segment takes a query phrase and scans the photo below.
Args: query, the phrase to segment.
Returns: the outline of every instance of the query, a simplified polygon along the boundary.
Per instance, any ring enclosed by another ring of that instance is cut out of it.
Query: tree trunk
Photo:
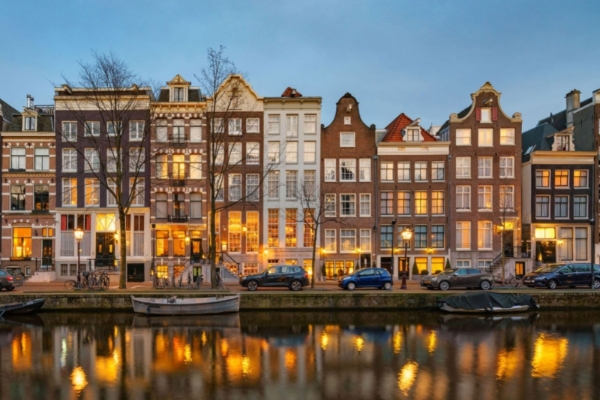
[[[126,232],[126,216],[124,208],[119,208],[119,237],[120,243],[121,261],[119,273],[119,289],[126,289],[126,253],[127,249]]]

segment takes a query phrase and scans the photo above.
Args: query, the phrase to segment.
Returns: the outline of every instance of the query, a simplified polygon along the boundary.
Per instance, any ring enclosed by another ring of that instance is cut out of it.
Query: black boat
[[[0,317],[4,315],[10,315],[27,314],[35,312],[41,308],[44,304],[46,298],[41,298],[23,302],[17,302],[0,305]]]

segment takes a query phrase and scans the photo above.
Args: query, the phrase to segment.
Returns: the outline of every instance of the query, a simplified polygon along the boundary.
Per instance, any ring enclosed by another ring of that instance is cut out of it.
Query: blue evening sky
[[[359,100],[363,122],[383,128],[402,111],[413,118],[420,117],[424,127],[442,124],[451,113],[460,111],[470,103],[470,95],[488,80],[503,94],[501,105],[507,114],[522,112],[525,131],[550,113],[564,109],[566,93],[575,88],[581,90],[583,100],[600,87],[600,1],[452,0],[373,1],[337,0],[268,1],[230,0],[62,0],[53,1],[5,0],[0,8],[0,97],[19,110],[26,104],[26,94],[34,95],[36,104],[51,104],[54,84],[62,84],[62,75],[76,80],[78,69],[77,61],[89,61],[93,50],[102,53],[112,51],[126,62],[141,77],[164,83],[178,73],[197,85],[195,76],[205,65],[207,48],[225,46],[227,55],[247,77],[259,96],[279,96],[288,85],[294,87],[306,96],[323,96],[323,124],[331,123],[337,100],[348,91]]]

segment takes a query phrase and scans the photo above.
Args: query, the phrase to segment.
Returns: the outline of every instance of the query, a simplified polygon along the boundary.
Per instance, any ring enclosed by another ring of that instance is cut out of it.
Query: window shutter
[[[493,107],[492,110],[492,121],[497,121],[498,117],[498,107]]]
[[[87,214],[86,216],[85,214],[85,225],[84,229],[87,231],[91,230],[91,215]]]
[[[481,108],[477,107],[476,110],[476,121],[481,121]]]
[[[61,231],[66,231],[67,229],[67,217],[66,215],[62,215],[61,218]]]

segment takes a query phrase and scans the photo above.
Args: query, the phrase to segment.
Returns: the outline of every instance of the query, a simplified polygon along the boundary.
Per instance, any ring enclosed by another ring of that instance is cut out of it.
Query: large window
[[[286,115],[286,136],[289,137],[298,137],[298,115]]]
[[[380,194],[380,214],[383,215],[393,215],[393,193],[391,192],[383,192],[381,193]]]
[[[503,145],[514,145],[515,143],[515,129],[513,128],[501,128],[500,131],[500,144]]]
[[[106,194],[107,198],[106,203],[107,206],[116,206],[117,204],[116,196],[117,190],[117,186],[115,180],[111,179],[107,179],[107,186]]]
[[[131,148],[129,151],[129,171],[133,173],[144,172],[145,168],[145,150],[138,148]],[[99,159],[98,161],[98,170],[99,168]]]
[[[536,195],[536,217],[541,218],[548,218],[550,217],[549,212],[549,208],[550,198],[551,197],[547,196],[538,195],[537,197]]]
[[[169,230],[156,230],[156,257],[169,257]]]
[[[267,178],[267,195],[269,200],[274,200],[279,199],[279,171],[269,171]]]
[[[23,227],[14,227],[13,230],[13,236],[12,240],[13,244],[12,249],[12,258],[17,259],[30,258],[32,254],[32,241],[31,237],[32,229]]]
[[[249,133],[260,133],[260,118],[246,118],[246,132]]]
[[[456,223],[456,250],[471,250],[471,221],[460,221]]]
[[[371,194],[360,194],[360,216],[363,217],[369,217],[371,214]]]
[[[394,163],[392,162],[381,162],[381,181],[384,182],[392,182],[393,180],[393,173]]]
[[[285,144],[286,154],[286,163],[291,164],[297,164],[298,162],[298,142],[288,142]]]
[[[316,134],[317,126],[317,115],[315,114],[305,114],[304,117],[304,133],[307,134]]]
[[[514,186],[509,186],[501,185],[499,188],[500,200],[499,198],[500,203],[499,206],[501,210],[514,210]]]
[[[156,142],[158,142],[162,143],[167,142],[168,137],[168,133],[167,121],[165,120],[157,120],[156,123]]]
[[[481,147],[489,147],[493,146],[493,129],[478,129],[478,146]]]
[[[240,118],[230,118],[228,122],[228,134],[232,136],[238,136],[242,134],[242,119]]]
[[[588,252],[587,248],[588,244],[588,228],[575,228],[575,256],[577,261],[582,261],[588,259]]]
[[[39,147],[34,149],[34,169],[38,171],[46,171],[50,169],[49,164],[49,149],[44,147]]]
[[[303,243],[303,247],[313,247],[314,245],[315,227],[316,229],[314,218],[314,209],[304,209],[304,228]]]
[[[202,140],[202,121],[199,119],[194,119],[190,120],[190,142],[195,143],[200,143]]]
[[[410,176],[410,170],[411,164],[412,163],[403,161],[404,162],[398,162],[397,166],[398,178],[398,182],[410,182],[411,177]]]
[[[229,242],[227,248],[230,253],[241,253],[241,237],[242,233],[241,224],[241,211],[230,211],[228,214],[229,221],[228,222],[228,238]]]
[[[26,170],[26,149],[19,147],[11,147],[11,164],[10,168],[13,170]]]
[[[286,209],[285,241],[285,247],[297,247],[297,209]]]
[[[445,179],[445,165],[443,161],[433,161],[432,164],[432,180],[437,181],[444,181]]]
[[[172,132],[171,139],[172,143],[177,144],[185,144],[185,123],[183,119],[174,119],[173,122]]]
[[[239,201],[242,196],[242,178],[241,174],[229,174],[228,179],[229,177],[228,196],[229,201]]]
[[[481,178],[491,178],[493,177],[492,166],[492,162],[494,160],[490,157],[479,157],[478,160],[478,177]]]
[[[554,199],[554,217],[557,218],[568,218],[568,209],[569,197],[567,196],[555,196]]]
[[[432,240],[431,247],[434,248],[444,248],[445,244],[445,229],[444,225],[433,225],[432,228]]]
[[[369,229],[361,229],[360,232],[360,248],[361,252],[367,252],[367,253],[371,251],[371,230]]]
[[[332,229],[325,229],[325,251],[332,253],[336,253],[336,230]]]
[[[478,186],[478,210],[492,211],[492,186]]]
[[[260,143],[256,142],[247,142],[246,145],[246,164],[249,165],[259,165],[260,161]]]
[[[301,186],[302,193],[302,197],[307,200],[311,200],[315,198],[316,194],[316,170],[304,170],[304,180]]]
[[[574,206],[573,209],[573,217],[576,218],[587,218],[587,208],[588,210],[587,204],[587,200],[588,200],[587,196],[574,196],[573,199]]]
[[[132,196],[133,198],[131,205],[134,206],[145,206],[145,182],[143,178],[137,178],[137,182],[135,178],[130,178],[130,187],[133,192]]]
[[[356,159],[340,159],[340,181],[344,181],[348,182],[349,181],[353,182],[356,181]]]
[[[312,141],[308,141],[304,142],[304,162],[307,163],[315,163],[316,161],[316,142]]]
[[[167,193],[159,192],[160,193],[156,193],[155,197],[156,207],[156,218],[159,219],[166,219],[167,217],[167,206],[168,198]]]
[[[99,136],[100,132],[100,122],[96,121],[88,121],[86,122],[85,123],[85,136]]]
[[[471,210],[471,186],[456,186],[456,210]]]
[[[100,164],[99,153],[97,149],[87,148],[84,151],[85,162],[84,163],[84,172],[98,172],[100,169]]]
[[[280,153],[279,142],[277,141],[271,141],[269,142],[268,143],[268,162],[271,163],[279,163],[279,157]]]
[[[199,154],[190,154],[189,157],[189,178],[194,179],[200,179],[202,178],[201,155]]]
[[[354,253],[357,247],[356,244],[356,231],[353,229],[340,229],[340,242],[341,246],[340,253]]]
[[[214,184],[216,193],[215,198],[216,201],[224,201],[224,178],[222,174],[215,174],[214,179]]]
[[[274,248],[279,247],[279,209],[268,209],[268,247]]]
[[[554,185],[558,188],[568,188],[569,186],[569,171],[567,170],[556,170],[555,173]]]
[[[247,201],[251,202],[255,202],[259,201],[260,196],[259,185],[259,174],[246,174],[246,195]]]
[[[34,210],[39,211],[49,211],[49,185],[45,185],[34,185]]]
[[[427,240],[427,226],[425,225],[416,225],[414,229],[414,245],[415,249],[422,248],[427,248],[428,245]]]
[[[326,194],[325,197],[325,217],[336,217],[336,195],[334,194]]]
[[[415,177],[415,181],[427,181],[427,162],[415,162],[414,171]]]
[[[411,214],[411,192],[409,191],[401,191],[399,192],[398,193],[398,215],[407,216]]]
[[[25,210],[25,185],[11,185],[11,210]]]
[[[383,249],[390,248],[392,247],[393,233],[393,226],[389,225],[383,225],[382,227],[381,225],[380,240],[380,247]]]
[[[335,182],[336,180],[336,159],[325,159],[325,175],[324,180],[327,182]]]
[[[462,146],[471,145],[471,130],[469,129],[457,129],[456,132],[456,145],[458,146]]]
[[[246,253],[257,253],[259,250],[259,215],[258,211],[247,211],[246,214]]]
[[[514,178],[515,175],[514,170],[514,157],[500,157],[500,168],[499,175],[500,173],[500,178]]]
[[[536,170],[536,187],[540,188],[543,187],[549,187],[550,185],[550,171],[548,170]]]
[[[444,215],[445,211],[445,206],[444,191],[432,191],[432,202],[431,200],[432,206],[432,215]]]
[[[355,147],[355,133],[353,132],[341,132],[340,135],[340,147]]]
[[[144,133],[144,121],[131,121],[129,125],[130,139],[132,141],[139,141],[143,139]]]
[[[99,206],[99,180],[95,178],[85,178],[85,206]]]
[[[280,132],[280,115],[274,114],[276,115],[268,115],[268,134],[279,134]]]
[[[64,178],[62,181],[62,206],[77,206],[77,178]]]
[[[202,217],[202,195],[199,193],[191,193],[190,196],[190,218],[195,219],[201,219]]]
[[[286,199],[296,199],[297,195],[297,171],[286,171]]]
[[[576,188],[587,188],[588,186],[588,171],[586,170],[574,170],[573,173],[573,187]]]
[[[356,214],[355,206],[356,202],[356,194],[341,194],[340,197],[341,212],[341,216],[347,217],[350,216],[355,216]]]
[[[62,133],[63,141],[76,141],[77,137],[77,123],[75,122],[69,121],[65,121],[63,122],[62,123]]]
[[[492,250],[492,221],[478,221],[478,250]]]
[[[427,200],[428,194],[426,191],[416,191],[415,194],[415,215],[427,215],[428,213],[428,204]]]
[[[470,178],[471,176],[471,158],[469,157],[457,157],[456,160],[456,177],[459,178]]]
[[[364,158],[359,160],[359,180],[362,182],[370,182],[371,180],[371,160],[367,158],[365,160]]]
[[[240,165],[242,161],[242,144],[240,143],[231,143],[233,144],[229,144],[229,156],[228,165],[231,166]]]

